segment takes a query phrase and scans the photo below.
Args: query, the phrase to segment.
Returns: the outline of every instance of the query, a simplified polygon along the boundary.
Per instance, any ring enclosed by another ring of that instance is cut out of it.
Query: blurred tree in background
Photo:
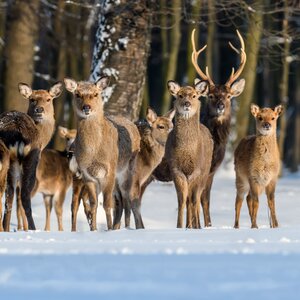
[[[299,0],[254,0],[250,1],[212,0],[143,0],[139,1],[121,0],[35,0],[31,1],[19,0],[0,1],[0,81],[1,111],[12,109],[25,110],[26,103],[18,94],[17,83],[21,81],[32,84],[34,88],[45,88],[66,76],[79,80],[97,80],[102,74],[111,75],[111,88],[106,91],[106,110],[114,114],[123,114],[134,120],[138,117],[139,111],[143,118],[146,107],[150,104],[159,114],[167,111],[173,104],[166,88],[166,81],[172,79],[182,84],[192,85],[196,75],[191,62],[191,32],[195,27],[199,46],[209,44],[199,63],[202,68],[207,65],[215,82],[221,84],[226,81],[233,67],[237,67],[239,57],[228,47],[228,40],[238,46],[235,30],[239,29],[246,41],[247,63],[242,75],[246,80],[246,88],[242,95],[233,104],[233,111],[231,145],[233,149],[237,141],[250,132],[254,133],[254,123],[249,112],[250,103],[254,102],[262,106],[274,106],[280,103],[285,106],[285,113],[279,122],[279,143],[284,163],[292,172],[297,171],[300,161],[300,6]],[[56,123],[69,127],[75,127],[70,94],[65,94],[55,102]],[[59,138],[55,136],[53,142],[55,147],[61,147]]]

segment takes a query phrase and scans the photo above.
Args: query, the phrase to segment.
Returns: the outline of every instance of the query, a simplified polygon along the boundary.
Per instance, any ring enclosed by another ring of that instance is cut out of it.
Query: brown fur
[[[53,99],[60,95],[62,88],[62,84],[58,83],[51,87],[50,91],[42,90],[33,91],[27,84],[20,83],[19,86],[20,93],[29,101],[29,105],[27,114],[15,111],[10,112],[6,112],[0,115],[0,137],[4,142],[10,152],[10,167],[8,171],[7,180],[5,211],[3,223],[4,230],[9,231],[11,212],[15,189],[17,189],[17,194],[20,192],[22,203],[27,219],[29,229],[34,230],[35,226],[32,216],[30,195],[35,183],[36,169],[40,157],[40,153],[49,142],[53,134],[55,121],[54,116]]]
[[[74,94],[73,102],[75,111],[77,116],[77,135],[74,144],[74,156],[71,163],[78,166],[78,168],[83,177],[85,184],[88,189],[90,202],[90,210],[89,222],[91,230],[96,230],[96,216],[98,201],[98,196],[100,189],[103,193],[103,205],[105,210],[108,229],[112,229],[112,222],[111,211],[113,204],[113,193],[117,168],[118,156],[118,134],[116,129],[112,123],[104,116],[101,92],[106,88],[108,81],[108,77],[102,77],[97,83],[85,82],[77,82],[71,79],[65,78],[66,89]]]
[[[187,227],[200,228],[200,218],[199,214],[200,206],[200,198],[208,177],[212,159],[213,143],[211,136],[207,128],[199,123],[200,111],[200,102],[198,98],[207,93],[207,82],[201,82],[194,87],[181,87],[173,81],[169,81],[168,86],[170,93],[176,98],[174,105],[176,110],[174,130],[169,135],[166,146],[166,152],[165,156],[167,160],[177,192],[178,202],[178,211],[177,228],[183,227],[183,215],[185,206],[187,205],[187,222],[191,221],[193,223],[187,223]]]
[[[130,176],[132,176],[131,180],[131,184],[128,191],[129,195],[130,208],[132,209],[134,215],[136,227],[137,229],[144,228],[140,210],[141,206],[141,198],[144,191],[143,186],[148,179],[155,168],[160,162],[165,152],[165,144],[169,133],[173,127],[172,120],[176,111],[171,111],[164,116],[158,118],[154,111],[149,108],[147,115],[147,123],[139,124],[137,125],[141,136],[140,148],[140,152],[138,152],[131,171]],[[126,216],[126,208],[125,210],[125,225],[127,228],[130,224],[130,220],[128,216]],[[117,221],[120,222],[122,211]]]
[[[69,130],[60,126],[58,130],[59,135],[64,139],[66,144],[64,153],[56,150],[46,149],[42,151],[41,158],[39,162],[36,174],[36,179],[35,186],[32,192],[32,197],[37,193],[42,193],[44,201],[46,213],[45,231],[50,231],[50,216],[54,200],[54,205],[58,223],[58,230],[63,231],[62,218],[63,205],[66,193],[72,182],[72,174],[69,168],[69,162],[67,157],[67,153],[71,144],[74,140],[76,136],[76,130]],[[22,229],[21,220],[22,216],[23,218],[20,197],[18,197],[18,205],[17,209],[18,223],[18,229]],[[25,220],[23,219],[23,225]]]
[[[6,180],[7,174],[9,167],[9,151],[0,138],[0,231],[3,231],[2,220],[2,197],[5,190],[6,184]]]
[[[268,200],[268,204],[271,214],[271,227],[278,227],[278,223],[275,212],[275,201],[274,197],[276,184],[280,169],[280,158],[276,138],[276,122],[282,111],[281,104],[273,109],[267,108],[260,109],[257,105],[251,105],[251,112],[256,120],[256,135],[247,137],[242,140],[235,151],[236,190],[237,190],[235,207],[236,211],[234,228],[239,228],[239,217],[243,199],[245,194],[247,194],[247,201],[251,223],[251,228],[257,228],[257,214],[259,202],[259,195],[265,190]]]

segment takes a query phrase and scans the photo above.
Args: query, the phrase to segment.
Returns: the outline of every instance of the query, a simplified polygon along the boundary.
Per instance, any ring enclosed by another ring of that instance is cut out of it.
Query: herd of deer
[[[45,230],[50,230],[50,214],[53,202],[57,216],[59,230],[63,230],[62,219],[62,206],[68,189],[72,184],[73,190],[71,211],[72,215],[72,231],[76,231],[77,215],[81,199],[91,231],[97,229],[96,217],[99,192],[103,193],[103,203],[108,229],[119,229],[124,210],[126,227],[130,226],[131,210],[134,216],[136,228],[144,228],[141,212],[141,202],[144,191],[152,180],[174,181],[178,199],[178,212],[177,227],[182,228],[186,209],[186,228],[200,228],[200,202],[203,208],[204,226],[211,226],[210,210],[210,194],[214,176],[224,157],[230,129],[231,113],[231,99],[240,95],[244,91],[245,79],[238,79],[246,63],[245,43],[237,30],[241,46],[239,50],[229,43],[232,49],[240,55],[241,62],[237,72],[233,69],[228,81],[222,85],[215,85],[209,74],[207,67],[204,73],[197,63],[199,55],[206,47],[196,50],[193,30],[192,37],[193,52],[191,61],[202,80],[196,79],[193,86],[181,86],[173,81],[168,81],[168,90],[175,99],[174,108],[165,115],[159,117],[152,109],[148,109],[146,119],[135,124],[122,116],[107,116],[104,112],[101,93],[108,86],[109,78],[104,76],[94,83],[64,78],[65,88],[73,94],[74,111],[77,117],[77,130],[69,130],[59,126],[59,133],[66,141],[65,152],[45,149],[51,138],[55,129],[53,102],[62,92],[63,84],[58,82],[48,90],[33,90],[24,83],[19,83],[19,90],[22,96],[29,101],[28,114],[16,111],[4,112],[0,116],[0,231],[9,231],[13,199],[16,192],[17,206],[18,229],[35,230],[31,207],[31,197],[38,192],[43,194],[46,211],[46,219]],[[239,228],[239,217],[243,199],[246,193],[247,202],[252,228],[257,228],[256,220],[260,193],[265,189],[271,216],[271,227],[278,227],[275,211],[274,194],[280,165],[279,154],[276,139],[276,121],[282,111],[282,107],[278,106],[273,109],[261,108],[253,104],[250,111],[256,120],[256,135],[246,137],[239,144],[234,155],[235,161],[236,181],[235,228]],[[208,97],[206,107],[200,122],[200,97]],[[2,197],[5,190],[5,207],[4,216],[2,221]]]

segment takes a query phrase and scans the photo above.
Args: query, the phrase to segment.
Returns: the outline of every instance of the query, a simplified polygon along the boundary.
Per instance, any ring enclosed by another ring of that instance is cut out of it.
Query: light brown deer
[[[169,133],[173,128],[172,120],[175,114],[175,110],[172,110],[163,116],[159,117],[156,114],[151,108],[148,108],[146,118],[147,122],[138,123],[137,126],[139,130],[141,138],[140,148],[140,152],[138,152],[130,173],[129,176],[132,176],[130,180],[131,184],[129,188],[129,198],[130,206],[125,219],[125,226],[130,227],[130,221],[129,217],[131,208],[134,214],[136,229],[144,228],[141,213],[141,198],[144,191],[143,186],[159,163],[160,163],[165,152],[165,146]],[[123,205],[118,196],[116,199],[116,208],[119,208],[115,215],[114,223],[119,229],[122,213],[122,209]],[[125,208],[125,217],[126,215],[126,206]]]
[[[237,70],[232,69],[232,73],[226,83],[218,85],[214,83],[208,71],[207,66],[205,72],[203,72],[197,62],[200,54],[204,51],[207,46],[206,45],[197,51],[195,45],[195,30],[193,30],[191,38],[193,51],[192,56],[192,62],[200,78],[208,84],[208,93],[204,96],[207,97],[207,102],[204,108],[201,112],[201,121],[211,132],[214,142],[213,158],[209,176],[204,190],[201,197],[201,203],[203,208],[204,220],[205,226],[211,226],[210,208],[210,196],[214,175],[224,159],[226,147],[230,131],[231,113],[231,101],[233,97],[237,97],[244,91],[245,81],[244,79],[237,80],[243,71],[246,61],[245,45],[242,36],[237,29],[237,33],[241,46],[239,51],[229,42],[230,47],[237,53],[240,55],[240,64]],[[199,83],[199,79],[195,79],[195,84]]]
[[[112,123],[104,116],[103,105],[101,93],[108,85],[108,77],[102,77],[95,83],[81,81],[77,82],[74,79],[64,78],[66,89],[74,95],[73,100],[73,104],[77,119],[77,135],[74,142],[74,155],[71,160],[73,165],[77,166],[81,173],[89,194],[90,208],[89,224],[91,230],[97,230],[96,219],[98,200],[98,196],[101,190],[103,194],[103,204],[106,216],[107,225],[108,229],[112,229],[112,220],[111,211],[113,204],[113,193],[117,168],[118,154],[118,134],[116,129]]]
[[[63,210],[63,204],[65,199],[66,193],[72,182],[72,173],[69,168],[69,161],[67,156],[70,146],[75,139],[76,135],[76,130],[69,130],[66,128],[59,126],[58,131],[59,135],[65,140],[65,148],[64,152],[51,149],[45,149],[42,151],[41,158],[37,167],[35,187],[32,192],[31,197],[32,197],[37,193],[42,193],[46,212],[45,231],[50,231],[50,218],[53,202],[58,222],[58,230],[61,231],[63,230],[62,214]],[[18,197],[17,213],[18,221],[18,230],[22,229],[21,218],[22,217],[23,226],[26,227],[26,219],[25,221],[20,197]]]
[[[31,202],[31,193],[34,187],[36,175],[36,170],[40,156],[41,151],[45,148],[53,135],[55,124],[53,103],[53,99],[58,97],[61,93],[62,89],[62,83],[58,82],[48,90],[32,90],[27,84],[19,83],[19,90],[22,96],[29,101],[29,105],[27,114],[15,111],[5,112],[0,115],[0,137],[3,141],[10,152],[10,165],[7,176],[7,182],[5,206],[5,210],[3,224],[4,230],[9,231],[13,199],[16,187],[20,188],[20,192],[22,203],[28,223],[28,228],[35,231],[35,225],[32,217]]]
[[[199,214],[200,208],[200,199],[209,175],[213,149],[213,142],[209,130],[199,122],[200,118],[200,104],[199,97],[207,94],[208,90],[208,84],[204,81],[199,82],[194,88],[189,86],[182,87],[173,81],[168,81],[168,88],[170,92],[176,99],[174,105],[176,111],[174,128],[169,135],[166,146],[166,152],[165,156],[167,160],[177,193],[178,201],[178,211],[177,228],[183,227],[183,214],[187,203],[187,221],[190,220],[192,224],[187,224],[187,227],[200,228],[200,218]]]
[[[7,174],[9,167],[9,160],[10,162],[9,155],[9,151],[0,138],[0,231],[3,231],[2,220],[2,198],[5,190],[6,184],[6,180]]]
[[[251,112],[256,120],[256,135],[250,136],[242,139],[235,151],[234,157],[235,159],[236,185],[235,222],[234,227],[239,229],[239,220],[242,203],[245,194],[247,194],[247,201],[249,213],[251,221],[251,228],[258,228],[257,223],[257,214],[259,203],[259,195],[265,190],[268,200],[268,204],[271,214],[271,228],[278,227],[278,223],[275,211],[275,192],[276,184],[280,169],[280,158],[276,136],[276,123],[283,110],[281,105],[277,106],[273,109],[269,108],[259,108],[257,105],[251,104]]]

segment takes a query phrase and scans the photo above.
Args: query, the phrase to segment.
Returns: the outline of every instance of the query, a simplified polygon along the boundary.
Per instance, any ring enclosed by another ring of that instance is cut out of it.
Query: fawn
[[[5,112],[0,115],[0,137],[10,152],[10,166],[7,175],[7,181],[5,207],[3,226],[5,231],[9,231],[11,212],[15,189],[20,189],[20,195],[22,203],[28,223],[28,228],[35,231],[35,225],[32,217],[31,202],[31,193],[34,187],[36,175],[36,170],[41,152],[46,146],[50,140],[53,134],[55,126],[53,99],[59,97],[62,91],[62,83],[58,82],[52,86],[49,90],[32,90],[27,84],[19,83],[19,90],[22,96],[29,101],[28,114],[15,111]]]
[[[63,231],[62,218],[62,211],[66,193],[72,182],[72,173],[69,168],[69,162],[67,156],[70,147],[76,136],[76,130],[69,130],[59,125],[58,130],[59,135],[65,140],[65,148],[64,152],[50,149],[45,149],[42,151],[40,160],[37,169],[35,186],[31,194],[31,198],[37,193],[42,193],[46,212],[45,231],[50,231],[50,215],[54,201],[54,206],[57,218],[59,231]],[[18,229],[22,229],[21,222],[21,216],[23,220],[23,226],[26,227],[26,221],[24,218],[22,206],[20,197],[18,197],[17,207],[18,225]]]
[[[117,168],[118,154],[118,147],[117,143],[118,137],[117,129],[114,126],[104,115],[102,98],[101,93],[108,85],[108,77],[102,77],[95,83],[81,81],[77,82],[69,78],[64,79],[66,89],[73,94],[73,102],[74,110],[77,116],[77,134],[74,143],[74,155],[70,162],[73,166],[73,170],[77,168],[79,169],[89,193],[90,207],[89,224],[91,230],[97,230],[96,221],[96,216],[98,201],[98,196],[100,189],[103,193],[103,204],[106,215],[107,225],[108,229],[112,229],[112,222],[111,211],[113,203],[113,193]]]
[[[271,214],[271,228],[279,227],[275,212],[275,201],[274,197],[276,184],[280,169],[280,159],[276,136],[276,122],[283,110],[282,105],[277,106],[273,109],[269,108],[259,108],[257,105],[251,104],[251,112],[256,121],[256,135],[249,136],[241,140],[235,151],[234,156],[236,180],[235,222],[234,227],[239,229],[239,220],[242,203],[245,194],[247,194],[247,202],[251,223],[251,228],[258,228],[256,220],[259,203],[259,195],[265,190],[268,200],[268,204]]]
[[[166,151],[165,155],[177,193],[178,201],[178,211],[177,228],[183,227],[183,215],[185,206],[187,205],[187,227],[200,228],[200,201],[201,195],[207,181],[211,164],[213,149],[213,141],[209,130],[199,122],[201,104],[198,98],[208,93],[208,84],[205,80],[197,83],[194,88],[189,86],[183,87],[173,81],[168,81],[168,88],[170,92],[176,99],[174,105],[176,111],[174,128],[169,135],[166,146]]]
[[[139,130],[141,138],[140,148],[140,152],[138,152],[132,168],[131,177],[131,185],[129,188],[129,196],[130,206],[133,212],[135,220],[136,229],[144,228],[140,209],[141,207],[141,198],[144,191],[144,185],[151,175],[153,171],[161,161],[165,151],[165,146],[169,133],[173,128],[172,120],[175,114],[175,110],[172,110],[163,116],[159,117],[157,115],[151,108],[148,108],[146,118],[147,122],[139,122],[136,124]],[[120,210],[116,220],[116,224],[120,224],[122,213],[122,204],[120,201]],[[127,228],[130,224],[130,221],[125,216],[125,225]],[[125,215],[126,213],[126,206],[125,208]],[[129,214],[130,216],[130,209]]]

